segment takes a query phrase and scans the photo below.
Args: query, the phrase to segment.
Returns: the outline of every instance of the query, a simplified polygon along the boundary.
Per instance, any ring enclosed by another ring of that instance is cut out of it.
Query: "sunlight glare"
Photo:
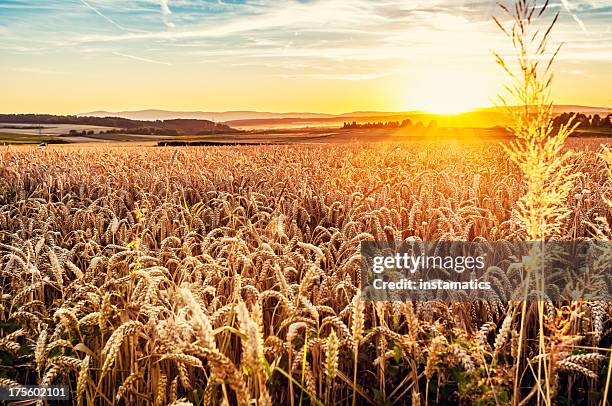
[[[485,76],[481,73],[449,69],[448,70],[434,69],[422,72],[419,78],[413,81],[413,85],[408,88],[407,104],[417,109],[436,114],[456,114],[491,105],[488,82]]]

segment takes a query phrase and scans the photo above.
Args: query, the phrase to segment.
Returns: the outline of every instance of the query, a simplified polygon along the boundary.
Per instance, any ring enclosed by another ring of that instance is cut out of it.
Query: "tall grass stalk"
[[[514,52],[512,61],[494,52],[497,63],[506,73],[511,81],[506,87],[508,95],[499,97],[511,116],[509,130],[517,138],[504,148],[509,157],[523,173],[526,185],[526,192],[517,203],[516,212],[518,220],[524,225],[526,240],[542,242],[548,239],[560,236],[562,223],[571,212],[566,203],[567,199],[577,175],[569,161],[572,152],[562,151],[566,140],[576,127],[573,117],[559,128],[553,128],[553,105],[550,94],[553,77],[552,66],[562,44],[549,53],[550,34],[559,17],[558,11],[550,21],[544,25],[540,21],[545,15],[549,1],[540,4],[537,0],[516,0],[512,8],[499,4],[505,20],[509,18],[510,23],[503,23],[501,19],[494,17],[496,24],[511,41]],[[538,342],[538,364],[536,376],[536,385],[544,385],[544,390],[537,390],[538,401],[543,400],[546,405],[552,404],[551,374],[553,369],[550,361],[546,363],[545,322],[544,302],[540,300],[537,304]],[[521,304],[521,316],[513,398],[515,405],[520,398],[520,376],[526,321],[529,316],[526,296]],[[536,279],[536,288],[542,292],[545,284],[540,277]],[[541,243],[532,256],[541,253],[544,248]],[[534,269],[526,269],[528,273],[533,273]],[[536,272],[536,276],[543,276],[541,272]]]

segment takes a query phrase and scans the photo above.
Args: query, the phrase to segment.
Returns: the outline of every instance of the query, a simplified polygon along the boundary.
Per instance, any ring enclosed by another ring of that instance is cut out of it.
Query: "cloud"
[[[82,41],[105,42],[137,40],[175,40],[197,38],[221,37],[248,32],[265,32],[270,30],[285,29],[293,32],[308,28],[343,27],[349,28],[356,25],[364,24],[371,25],[384,23],[385,17],[371,13],[373,3],[363,0],[355,0],[351,2],[344,0],[328,0],[308,3],[292,2],[287,4],[283,7],[262,5],[260,13],[246,16],[237,12],[224,15],[215,15],[213,20],[216,23],[181,31],[168,31],[114,35],[86,35],[81,38]],[[211,21],[211,15],[207,18]]]
[[[449,0],[379,0],[328,0],[288,1],[279,6],[277,2],[266,0],[243,3],[226,2],[208,3],[175,0],[171,11],[168,0],[152,0],[161,10],[165,23],[171,15],[183,23],[179,29],[142,32],[104,33],[91,33],[77,37],[77,43],[100,45],[122,43],[154,45],[187,60],[236,66],[243,63],[262,67],[273,63],[281,69],[284,61],[294,64],[304,63],[312,67],[330,68],[338,61],[360,63],[379,61],[390,68],[426,60],[430,63],[461,63],[482,66],[491,59],[487,49],[499,49],[503,54],[505,41],[499,42],[502,37],[490,20],[490,15],[497,11],[490,1],[478,0],[453,1]],[[573,43],[580,38],[563,22],[556,28],[555,39]],[[367,75],[337,75],[338,80],[369,80]],[[318,73],[312,69],[304,73],[320,79],[333,78],[329,73]],[[571,8],[570,0],[562,0],[565,4],[557,3],[550,6]],[[588,59],[601,59],[600,54],[583,55]],[[286,70],[280,70],[279,75],[295,76]],[[608,51],[612,48],[610,40],[603,43]],[[576,52],[567,56],[580,58]],[[580,9],[590,6],[580,3]]]
[[[127,54],[118,52],[112,52],[112,54],[118,56],[138,61],[156,64],[163,65],[168,65],[168,66],[172,65],[171,63],[167,62],[159,61],[151,59]]]
[[[168,27],[172,28],[176,25],[170,21],[169,18],[171,16],[172,12],[169,7],[169,0],[160,0],[160,5],[163,16],[164,24]]]
[[[62,72],[54,70],[35,67],[18,67],[11,69],[14,71],[23,73],[36,74],[53,75],[62,74],[65,72]]]
[[[172,13],[169,7],[169,1],[167,0],[160,0],[160,4],[162,12],[165,16],[168,16],[172,14]]]
[[[373,80],[389,76],[394,73],[391,71],[387,72],[359,73],[355,74],[347,73],[340,73],[327,74],[321,73],[304,74],[286,75],[281,75],[281,77],[288,79],[309,78],[323,80],[331,80],[354,81],[362,81]]]
[[[203,62],[227,66],[278,66],[278,75],[296,73],[287,67],[305,65],[310,67],[302,73],[316,75],[320,78],[331,77],[325,69],[338,69],[338,63],[364,64],[377,62],[385,65],[371,70],[376,71],[421,63],[472,63],[478,67],[491,59],[487,49],[497,49],[504,54],[506,42],[491,22],[490,15],[499,11],[491,0],[287,0],[281,3],[275,0],[238,1],[162,0],[144,0],[129,2],[122,0],[79,0],[103,18],[89,26],[71,10],[65,8],[52,15],[59,21],[58,29],[46,28],[51,48],[76,49],[95,48],[107,55],[117,49],[156,49],[156,55],[166,55],[161,59],[182,61],[186,64]],[[562,57],[601,60],[601,55],[612,51],[612,37],[585,36],[586,25],[595,33],[610,29],[605,17],[609,11],[592,7],[605,5],[608,0],[560,0],[549,7],[566,8],[581,27],[568,19],[559,20],[553,39],[566,42],[571,52],[562,51]],[[588,45],[579,41],[597,38],[602,48],[588,54]],[[26,46],[25,38],[37,38],[37,35],[22,35],[10,45]],[[130,29],[119,25],[108,16],[120,19],[129,16]],[[92,5],[103,5],[105,10],[112,10],[112,14],[104,15]],[[346,80],[362,79],[359,75],[338,75]],[[107,21],[123,31],[109,31]],[[130,59],[166,64],[136,56]],[[22,30],[12,25],[11,30]],[[37,30],[27,29],[34,34]]]

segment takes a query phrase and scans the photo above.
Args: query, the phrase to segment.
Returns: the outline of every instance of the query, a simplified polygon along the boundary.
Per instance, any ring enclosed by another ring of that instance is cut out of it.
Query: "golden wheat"
[[[518,329],[520,309],[502,300],[511,283],[497,268],[488,270],[500,297],[487,302],[444,303],[440,302],[366,302],[360,298],[361,276],[359,242],[372,239],[420,241],[450,238],[484,242],[525,237],[528,231],[516,215],[516,203],[527,190],[519,167],[507,160],[497,143],[452,140],[385,144],[187,148],[172,161],[172,148],[54,148],[2,147],[0,225],[0,305],[0,352],[12,362],[0,370],[1,382],[68,383],[81,404],[122,402],[133,404],[204,402],[252,404],[346,403],[442,403],[449,389],[458,402],[512,402],[515,370],[527,371],[538,363],[537,328],[526,325],[522,364],[517,366],[517,338],[511,332]],[[544,362],[553,363],[559,388],[586,387],[602,393],[608,380],[601,376],[609,356],[611,305],[605,301],[577,303],[570,310],[553,307],[546,317]],[[575,154],[569,159],[582,173],[568,194],[567,207],[580,200],[581,207],[560,220],[556,232],[565,239],[612,237],[602,222],[612,220],[612,211],[606,203],[612,189],[605,157],[599,154],[599,140],[568,140]],[[517,392],[517,402],[529,395],[529,389]]]

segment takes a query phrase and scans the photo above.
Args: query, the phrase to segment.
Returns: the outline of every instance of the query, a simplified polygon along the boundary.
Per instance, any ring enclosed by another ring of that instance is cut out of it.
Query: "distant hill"
[[[145,110],[112,112],[106,111],[96,111],[79,114],[77,116],[104,117],[117,117],[128,118],[134,120],[157,120],[180,119],[194,119],[207,120],[217,122],[224,122],[233,120],[254,119],[278,119],[290,117],[311,118],[333,117],[335,115],[323,113],[293,112],[285,113],[262,112],[254,111],[237,111],[215,112],[191,111],[192,112],[178,111],[173,111],[150,109]]]
[[[239,131],[225,124],[217,123],[208,120],[188,119],[176,119],[149,121],[143,120],[132,120],[127,118],[117,117],[68,116],[41,114],[0,114],[0,123],[9,123],[46,124],[64,124],[85,125],[109,127],[115,128],[114,132],[122,132],[130,134],[148,134],[169,135],[192,134],[205,134],[226,132],[236,132]]]
[[[125,111],[119,112],[97,111],[85,113],[81,116],[106,117],[118,117],[136,120],[200,119],[223,123],[232,127],[251,128],[309,126],[320,126],[341,125],[345,122],[398,121],[409,119],[426,123],[435,120],[442,126],[473,127],[490,127],[503,124],[504,118],[502,108],[492,107],[454,115],[440,115],[419,111],[396,112],[372,111],[359,111],[337,114],[302,112],[277,113],[271,112],[245,111],[207,112],[200,111],[184,112],[178,111],[156,110]],[[556,115],[568,112],[576,112],[590,115],[597,114],[604,116],[612,112],[611,108],[577,105],[558,105],[553,108]]]
[[[402,121],[408,119],[414,122],[422,122],[425,126],[434,121],[439,125],[445,127],[467,127],[471,128],[480,127],[486,128],[496,126],[503,122],[504,118],[503,113],[495,111],[486,111],[482,112],[471,112],[454,115],[438,115],[429,113],[417,112],[395,113],[391,112],[387,113],[373,112],[349,113],[337,116],[318,118],[296,118],[262,119],[231,120],[224,123],[235,128],[247,129],[270,128],[310,127],[327,126],[342,126],[346,123],[358,123],[377,122]]]

